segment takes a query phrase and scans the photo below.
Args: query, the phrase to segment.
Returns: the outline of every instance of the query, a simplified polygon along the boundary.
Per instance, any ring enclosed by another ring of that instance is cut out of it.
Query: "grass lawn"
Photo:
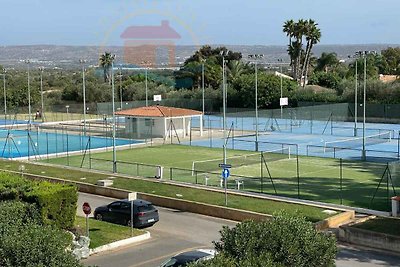
[[[379,188],[371,205],[371,200],[387,165],[383,164],[357,161],[343,161],[341,170],[339,159],[300,156],[298,168],[296,158],[281,157],[282,159],[276,161],[277,155],[271,154],[265,154],[267,165],[261,165],[259,159],[255,156],[249,161],[250,165],[237,167],[233,160],[230,179],[228,181],[228,188],[236,188],[236,180],[240,179],[244,180],[244,190],[273,194],[275,192],[269,176],[269,172],[276,190],[279,195],[291,197],[298,197],[311,200],[340,204],[342,199],[342,203],[346,205],[383,210],[389,210],[390,206],[387,197],[386,179]],[[133,162],[154,165],[160,165],[164,167],[164,179],[169,179],[184,182],[204,184],[207,175],[207,185],[220,186],[220,171],[218,167],[218,162],[222,162],[222,153],[221,149],[194,146],[174,145],[164,145],[162,146],[144,147],[117,151],[117,169],[119,173],[135,176],[154,177],[155,173],[155,166],[138,165]],[[112,151],[92,154],[92,161],[86,156],[83,167],[106,171],[112,171]],[[206,160],[217,159],[209,163],[215,167],[208,168],[215,170],[206,174],[202,172],[192,172],[193,161]],[[230,157],[254,155],[255,152],[227,149],[228,164]],[[69,157],[69,165],[80,167],[82,160],[82,156]],[[55,158],[47,162],[64,165],[68,162],[64,158]],[[395,184],[395,188],[400,192],[400,184]],[[299,180],[296,174],[299,170]]]
[[[181,199],[222,206],[225,206],[225,197],[223,193],[216,192],[212,192],[205,190],[188,188],[160,183],[150,180],[136,179],[117,177],[113,176],[114,187],[123,189],[169,197],[177,198],[178,195]],[[304,216],[310,221],[315,222],[329,217],[327,214],[323,213],[323,209],[302,205],[298,205],[258,199],[247,197],[232,195],[228,195],[228,207],[269,214],[273,214],[280,210],[284,210],[290,214],[299,214]],[[110,175],[95,173],[85,170],[67,170],[61,167],[46,166],[28,163],[24,162],[25,168],[25,173],[30,173],[34,174],[60,178],[73,181],[77,181],[95,184],[98,180],[110,178]],[[17,171],[22,162],[12,161],[0,160],[0,168],[10,170]]]
[[[94,248],[120,240],[132,237],[131,232],[131,228],[129,227],[96,220],[90,217],[89,222],[89,235],[91,240],[90,244],[90,248]],[[86,233],[86,218],[77,216],[75,221],[75,225],[82,233]],[[134,229],[133,236],[137,236],[145,233],[143,230]]]
[[[400,236],[400,219],[396,218],[387,218],[377,217],[377,218],[366,221],[366,222],[354,225],[352,227],[368,230],[381,233],[393,235]]]

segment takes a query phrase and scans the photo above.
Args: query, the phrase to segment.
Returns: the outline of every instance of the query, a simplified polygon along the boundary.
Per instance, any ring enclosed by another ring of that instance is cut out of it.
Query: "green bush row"
[[[5,173],[0,173],[0,200],[18,200],[36,204],[40,213],[41,219],[44,224],[51,225],[64,229],[68,229],[73,227],[75,218],[77,201],[78,196],[76,187],[72,185],[56,184],[48,182],[39,182],[31,181],[19,176]]]

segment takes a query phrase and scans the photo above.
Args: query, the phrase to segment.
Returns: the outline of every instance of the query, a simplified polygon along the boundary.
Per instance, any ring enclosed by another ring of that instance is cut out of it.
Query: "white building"
[[[124,110],[116,112],[116,116],[125,117],[125,133],[136,138],[146,138],[150,136],[155,137],[169,138],[174,136],[185,137],[190,135],[192,119],[195,118],[198,122],[202,122],[202,112],[194,110],[156,105],[154,106],[142,107]],[[200,133],[202,136],[203,130],[202,123],[199,123],[200,129]]]

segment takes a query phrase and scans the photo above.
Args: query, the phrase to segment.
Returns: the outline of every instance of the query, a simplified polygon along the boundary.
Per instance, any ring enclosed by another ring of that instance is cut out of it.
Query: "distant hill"
[[[79,66],[79,59],[86,59],[88,65],[97,65],[99,54],[105,51],[110,51],[117,56],[117,62],[122,58],[123,52],[123,47],[116,47],[118,46],[104,48],[93,46],[66,46],[44,45],[36,45],[32,46],[4,46],[0,47],[0,64],[6,67],[19,68],[25,68],[24,60],[29,58],[34,66],[44,66],[50,68],[75,68]],[[265,54],[264,63],[275,63],[278,59],[282,59],[287,63],[289,59],[286,50],[286,46],[267,46],[259,45],[255,46],[241,45],[226,45],[230,50],[242,52],[245,58],[249,54]],[[400,46],[399,44],[367,44],[365,45],[316,45],[313,51],[315,56],[320,56],[322,52],[336,52],[339,58],[345,59],[356,51],[363,50],[374,50],[379,52],[389,46],[394,47]],[[198,48],[194,46],[176,46],[176,60],[177,64],[181,64],[185,59],[193,54]],[[167,62],[167,54],[165,53],[160,55],[159,62],[161,64]],[[211,45],[215,47],[220,45]]]

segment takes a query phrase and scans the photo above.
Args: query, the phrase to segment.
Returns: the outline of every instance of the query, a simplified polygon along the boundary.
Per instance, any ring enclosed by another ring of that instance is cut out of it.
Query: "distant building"
[[[154,66],[158,65],[157,58],[160,58],[161,53],[166,50],[168,55],[168,62],[171,67],[175,62],[175,49],[176,45],[175,40],[182,38],[175,30],[171,28],[168,21],[162,21],[160,26],[133,26],[129,27],[122,33],[120,37],[125,40],[124,45],[124,59],[125,63],[132,64],[139,66],[147,65]]]
[[[379,80],[385,83],[387,83],[395,81],[397,78],[398,80],[398,76],[394,75],[386,75],[380,74],[379,76]]]

